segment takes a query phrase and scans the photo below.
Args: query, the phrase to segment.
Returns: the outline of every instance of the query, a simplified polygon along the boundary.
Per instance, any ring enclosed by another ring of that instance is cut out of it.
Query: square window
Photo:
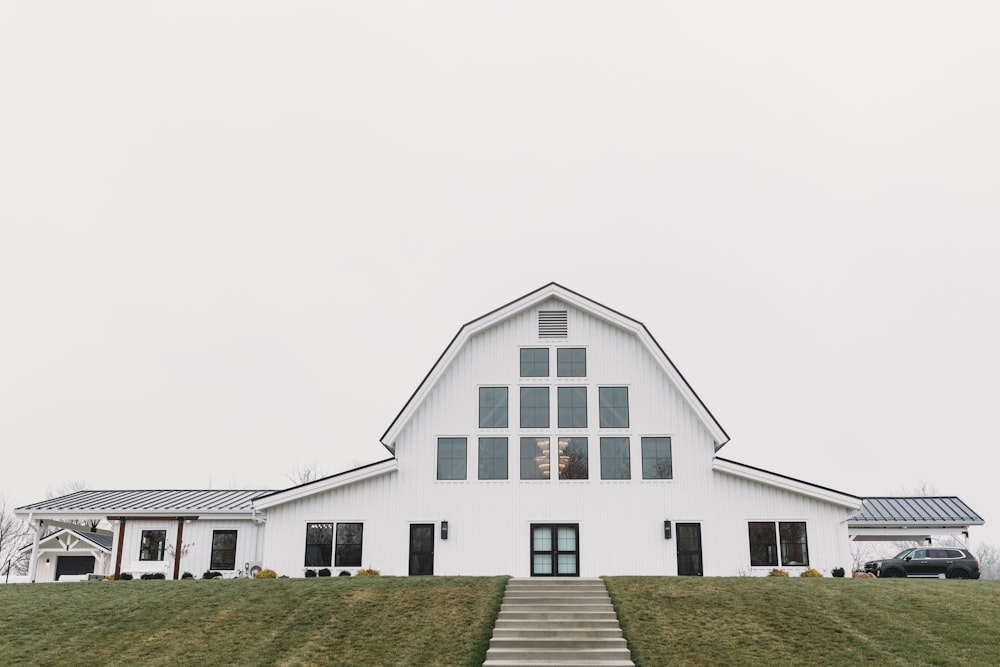
[[[479,387],[479,428],[508,428],[508,387]]]
[[[210,559],[210,570],[234,570],[236,562],[237,530],[213,530],[212,547]]]
[[[672,479],[672,462],[671,437],[644,437],[641,439],[642,475],[643,479]]]
[[[549,348],[522,348],[520,351],[520,377],[549,377]]]
[[[550,421],[549,414],[550,402],[549,387],[520,387],[520,428],[549,428]]]
[[[438,439],[437,480],[464,480],[468,477],[466,471],[467,451],[467,440],[463,437],[443,437]]]
[[[525,480],[538,480],[550,478],[550,439],[546,437],[522,437],[520,441],[520,479]]]
[[[490,437],[488,438],[479,438],[479,454],[478,463],[480,480],[508,480],[508,439],[504,437]]]
[[[557,377],[586,377],[586,348],[557,348]]]
[[[166,530],[143,530],[141,534],[141,547],[139,560],[144,561],[162,561],[164,558],[164,554],[166,539]]]
[[[599,416],[601,428],[629,428],[628,387],[599,387]]]
[[[558,439],[559,448],[558,457],[559,479],[589,479],[588,464],[588,439],[584,437],[562,437]]]
[[[344,567],[359,567],[362,563],[363,523],[338,523],[336,534],[335,566]]]
[[[332,563],[333,523],[307,523],[305,546],[305,567],[329,567]]]
[[[601,457],[601,479],[612,480],[625,480],[630,479],[630,443],[628,437],[602,437],[600,441]]]
[[[587,428],[587,387],[558,387],[558,428]]]

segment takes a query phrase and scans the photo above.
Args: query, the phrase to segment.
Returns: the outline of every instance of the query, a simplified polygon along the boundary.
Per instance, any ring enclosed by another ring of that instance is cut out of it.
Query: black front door
[[[410,524],[409,575],[433,575],[434,557],[434,524]]]
[[[699,523],[676,523],[676,541],[678,576],[703,576],[701,532]]]
[[[68,575],[89,574],[94,572],[95,564],[95,558],[92,556],[59,556],[57,560],[56,569],[56,581],[62,575]]]
[[[551,524],[545,525],[531,524],[531,576],[579,576],[579,567],[578,524]]]

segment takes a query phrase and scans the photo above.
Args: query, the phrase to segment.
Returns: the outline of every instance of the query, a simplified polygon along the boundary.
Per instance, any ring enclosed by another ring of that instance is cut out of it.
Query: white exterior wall
[[[183,545],[189,545],[187,553],[181,557],[179,576],[188,571],[197,578],[210,569],[213,530],[237,530],[236,570],[219,570],[226,578],[235,576],[236,571],[244,568],[245,563],[260,560],[257,556],[262,545],[261,528],[248,518],[244,519],[214,519],[207,517],[185,522],[182,538]],[[174,560],[169,554],[169,548],[176,544],[177,524],[176,519],[132,519],[125,522],[125,536],[122,547],[121,571],[138,575],[145,572],[162,571],[168,579],[173,577]],[[165,530],[167,546],[163,561],[140,561],[141,539],[143,530]],[[117,556],[119,524],[116,524],[112,555],[112,564]]]
[[[435,523],[435,575],[530,575],[530,524],[535,523],[579,523],[579,575],[676,575],[676,539],[663,539],[663,521],[701,523],[705,575],[751,574],[747,522],[757,520],[806,521],[811,565],[820,569],[850,566],[845,507],[710,470],[716,446],[711,433],[636,334],[553,298],[471,336],[400,431],[394,444],[399,471],[268,508],[264,564],[285,575],[302,576],[307,522],[360,522],[364,523],[363,564],[387,575],[407,575],[409,524]],[[555,450],[558,436],[588,437],[589,480],[559,480],[554,468],[552,480],[519,480],[519,444],[521,436],[549,436]],[[640,437],[669,435],[672,440],[673,480],[642,480]],[[631,481],[600,480],[600,436],[630,437]],[[518,429],[520,386],[550,386],[550,429]],[[478,439],[481,435],[508,437],[508,480],[478,481]],[[478,429],[478,390],[480,386],[509,386],[509,429]],[[599,429],[598,394],[599,386],[628,386],[630,426],[626,429]],[[438,437],[467,437],[467,480],[436,481]],[[557,429],[557,386],[588,387],[588,428]],[[586,378],[556,378],[556,346],[587,348]],[[537,310],[568,310],[569,337],[542,341],[537,338]],[[519,378],[520,347],[550,348],[549,378]],[[449,521],[449,539],[440,540],[440,521]]]

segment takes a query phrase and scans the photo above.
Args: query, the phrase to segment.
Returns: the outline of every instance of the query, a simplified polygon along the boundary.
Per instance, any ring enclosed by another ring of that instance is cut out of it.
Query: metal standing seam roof
[[[17,511],[27,512],[60,511],[93,512],[153,511],[248,511],[252,509],[252,499],[270,493],[270,490],[84,490],[17,508]]]
[[[861,509],[848,521],[857,524],[905,524],[918,523],[983,525],[985,521],[967,505],[957,497],[938,497],[908,496],[906,497],[876,497],[864,498]]]

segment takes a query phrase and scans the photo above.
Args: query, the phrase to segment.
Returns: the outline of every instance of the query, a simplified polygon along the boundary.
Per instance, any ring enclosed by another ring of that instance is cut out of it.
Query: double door
[[[579,576],[579,524],[531,524],[531,576]]]

